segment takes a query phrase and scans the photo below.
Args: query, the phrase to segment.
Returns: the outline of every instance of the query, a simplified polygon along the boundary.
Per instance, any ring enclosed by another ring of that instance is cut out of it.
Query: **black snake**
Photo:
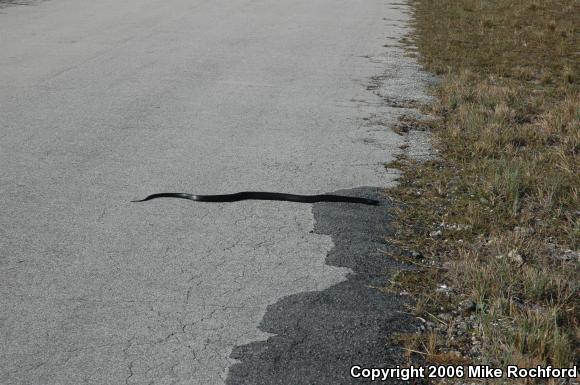
[[[150,195],[141,200],[135,200],[131,202],[142,202],[160,198],[178,198],[201,202],[234,202],[246,200],[257,200],[286,201],[304,203],[331,202],[358,203],[368,205],[379,205],[379,201],[360,197],[353,197],[329,194],[309,195],[303,195],[282,193],[270,192],[263,192],[245,191],[231,194],[213,195],[197,195],[185,193],[159,193]]]

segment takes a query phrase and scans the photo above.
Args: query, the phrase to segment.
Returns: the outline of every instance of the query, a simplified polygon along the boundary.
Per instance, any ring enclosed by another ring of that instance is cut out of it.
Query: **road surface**
[[[326,383],[321,374],[334,372],[347,383],[355,381],[323,355],[301,356],[288,351],[300,341],[280,350],[306,364],[325,366],[301,375],[298,363],[290,377],[274,380],[256,371],[287,374],[272,360],[243,356],[244,347],[275,341],[277,321],[268,315],[290,300],[344,285],[357,266],[326,264],[327,256],[342,236],[332,230],[315,230],[317,221],[332,227],[325,212],[374,213],[367,208],[274,202],[207,204],[168,199],[136,204],[129,201],[156,192],[172,191],[213,194],[252,190],[315,194],[344,190],[348,194],[379,194],[360,186],[381,187],[392,185],[397,172],[388,172],[381,164],[392,159],[403,140],[385,127],[407,109],[389,107],[384,100],[421,96],[417,66],[397,48],[383,47],[405,34],[406,8],[395,0],[53,0],[0,8],[0,383],[7,385],[124,384],[240,384],[248,381],[287,384]],[[381,301],[370,294],[343,292],[350,304]],[[384,330],[373,330],[367,342],[382,341]],[[349,334],[362,335],[368,329],[350,329]],[[391,298],[381,306],[400,306]]]

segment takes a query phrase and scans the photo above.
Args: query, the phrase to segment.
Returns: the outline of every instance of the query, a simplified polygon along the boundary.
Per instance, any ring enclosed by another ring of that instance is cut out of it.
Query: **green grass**
[[[398,166],[405,171],[400,186],[390,193],[405,205],[398,215],[398,231],[394,240],[402,249],[419,250],[438,267],[400,275],[394,284],[413,293],[417,299],[417,314],[443,309],[450,310],[459,301],[468,297],[477,303],[478,326],[469,332],[482,343],[482,356],[469,358],[482,363],[567,366],[578,360],[578,292],[580,271],[578,261],[565,259],[567,249],[578,251],[580,230],[580,78],[580,2],[572,0],[414,0],[415,32],[409,39],[416,47],[425,68],[439,75],[441,81],[432,91],[436,101],[425,109],[434,119],[423,123],[431,126],[440,159],[423,163],[403,158],[388,167]],[[465,352],[467,342],[440,338],[434,346],[432,336],[426,333],[424,342],[409,349],[428,351],[430,357],[441,357],[437,350],[453,349]],[[443,281],[454,289],[453,297],[433,295],[433,288]],[[429,237],[431,231],[442,229],[442,237]]]

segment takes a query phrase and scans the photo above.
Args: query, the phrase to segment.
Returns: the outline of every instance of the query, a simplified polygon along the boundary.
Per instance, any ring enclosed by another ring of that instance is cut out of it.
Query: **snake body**
[[[212,202],[216,203],[233,202],[248,200],[286,201],[302,203],[332,202],[355,203],[370,205],[379,205],[379,201],[360,197],[353,197],[329,194],[309,195],[287,194],[288,193],[265,192],[246,191],[231,194],[211,195],[197,195],[186,193],[159,193],[150,195],[143,199],[131,202],[143,202],[159,198],[175,198],[184,199],[201,202]]]

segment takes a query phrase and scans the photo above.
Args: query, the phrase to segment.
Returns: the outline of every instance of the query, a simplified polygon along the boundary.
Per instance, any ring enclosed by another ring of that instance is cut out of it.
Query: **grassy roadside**
[[[436,101],[424,109],[434,120],[420,123],[432,127],[438,160],[419,163],[403,157],[388,167],[398,167],[404,171],[400,186],[389,193],[404,206],[398,214],[397,232],[393,240],[402,250],[400,258],[413,261],[421,270],[397,274],[388,290],[405,291],[416,297],[415,314],[425,321],[421,335],[404,337],[411,360],[415,355],[433,363],[478,363],[502,366],[513,364],[529,367],[539,365],[570,366],[580,358],[579,304],[580,164],[580,0],[412,0],[416,32],[409,37],[426,69],[439,75],[441,82],[432,90]]]

